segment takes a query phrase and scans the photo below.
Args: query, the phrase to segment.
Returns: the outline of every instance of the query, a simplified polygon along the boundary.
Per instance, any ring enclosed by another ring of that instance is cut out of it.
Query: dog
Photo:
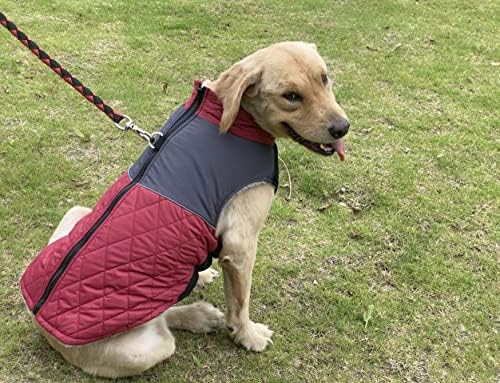
[[[206,333],[225,327],[233,341],[250,351],[261,352],[270,344],[273,333],[266,325],[250,321],[249,310],[250,288],[259,232],[269,212],[277,185],[276,179],[263,175],[257,181],[244,186],[224,202],[214,224],[214,236],[221,242],[217,246],[217,254],[223,275],[226,310],[225,315],[209,303],[203,302],[170,307],[162,312],[151,312],[145,322],[127,322],[128,327],[96,341],[83,344],[62,342],[48,324],[34,315],[45,301],[41,297],[38,303],[32,302],[28,306],[34,317],[36,325],[51,345],[70,363],[93,375],[116,378],[139,374],[171,356],[175,350],[175,340],[170,330],[181,329],[196,333]],[[197,89],[215,95],[221,106],[220,115],[215,117],[221,136],[229,136],[237,120],[248,115],[256,126],[258,139],[271,144],[278,137],[289,138],[316,153],[327,156],[337,153],[342,161],[345,156],[343,137],[348,132],[349,124],[346,114],[336,101],[325,63],[319,54],[315,45],[303,42],[282,42],[259,50],[235,64],[213,81],[206,81]],[[82,222],[95,214],[95,210],[77,206],[67,212],[50,238],[48,248],[64,241],[75,231],[81,231]],[[195,269],[198,286],[202,286],[212,281],[218,273],[211,268],[201,271],[206,265]],[[265,146],[267,155],[272,152],[271,146]],[[79,318],[90,314],[77,312]],[[216,243],[207,246],[215,251]],[[189,280],[190,289],[196,279]],[[206,95],[201,98],[202,104],[207,99]],[[197,103],[195,93],[192,102]],[[246,135],[244,127],[240,134]],[[269,168],[277,168],[276,163]],[[136,326],[129,323],[141,323]]]

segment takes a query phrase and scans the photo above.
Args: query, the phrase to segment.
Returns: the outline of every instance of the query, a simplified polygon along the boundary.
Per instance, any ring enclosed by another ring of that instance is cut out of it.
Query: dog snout
[[[333,121],[331,121],[328,125],[328,130],[330,134],[333,138],[338,139],[346,135],[349,129],[350,125],[350,124],[347,118],[342,117]]]

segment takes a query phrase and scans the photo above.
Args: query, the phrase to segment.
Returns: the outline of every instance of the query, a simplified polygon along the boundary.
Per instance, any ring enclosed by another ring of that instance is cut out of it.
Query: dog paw
[[[197,302],[192,305],[193,309],[193,315],[190,319],[191,324],[188,329],[190,331],[196,333],[208,333],[213,332],[219,329],[224,327],[224,315],[221,311],[211,304],[206,302]]]
[[[248,324],[236,330],[233,330],[230,335],[236,343],[240,344],[248,350],[256,352],[262,352],[268,345],[273,343],[271,339],[273,331],[269,329],[266,325],[259,323],[249,322]]]
[[[219,275],[218,271],[212,268],[209,268],[199,273],[198,280],[196,286],[197,289],[201,289],[205,287],[208,284],[213,282],[215,278]]]

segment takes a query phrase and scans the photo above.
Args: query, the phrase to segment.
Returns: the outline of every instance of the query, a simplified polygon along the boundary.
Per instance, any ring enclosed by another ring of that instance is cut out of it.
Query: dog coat
[[[69,234],[48,245],[30,264],[21,279],[22,294],[36,321],[50,334],[66,345],[84,345],[125,331],[151,320],[188,295],[195,286],[199,271],[207,269],[222,247],[222,239],[216,237],[215,231],[220,213],[228,201],[239,191],[251,184],[266,182],[278,187],[277,149],[273,137],[258,127],[250,115],[241,109],[228,134],[220,134],[218,127],[222,113],[222,106],[216,95],[196,81],[195,90],[187,102],[178,108],[161,130],[164,136],[157,141],[157,149],[147,148],[140,157],[102,196],[93,210],[76,224]]]

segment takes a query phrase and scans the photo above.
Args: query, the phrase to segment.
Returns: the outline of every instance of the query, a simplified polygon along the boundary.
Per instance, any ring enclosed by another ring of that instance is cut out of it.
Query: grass
[[[22,29],[95,92],[148,130],[155,130],[190,93],[193,79],[214,78],[232,63],[261,47],[280,40],[315,41],[329,65],[338,98],[350,116],[352,128],[347,141],[348,161],[343,164],[316,156],[287,141],[280,142],[281,156],[289,166],[294,189],[291,202],[286,202],[286,186],[279,191],[262,235],[255,269],[251,308],[252,318],[275,329],[274,345],[262,354],[251,354],[234,345],[224,333],[205,336],[177,333],[177,354],[132,382],[282,382],[494,382],[498,378],[499,268],[500,219],[499,152],[500,54],[499,43],[500,7],[496,1],[307,1],[295,2],[267,1],[216,2],[208,1],[41,1],[20,2],[5,0],[0,8]],[[91,206],[111,182],[139,155],[144,145],[132,134],[121,135],[110,122],[53,74],[3,29],[0,43],[0,382],[100,382],[69,365],[34,331],[17,285],[24,268],[43,246],[63,213],[74,204]],[[224,307],[220,280],[201,293],[195,293],[189,300],[205,299]]]

